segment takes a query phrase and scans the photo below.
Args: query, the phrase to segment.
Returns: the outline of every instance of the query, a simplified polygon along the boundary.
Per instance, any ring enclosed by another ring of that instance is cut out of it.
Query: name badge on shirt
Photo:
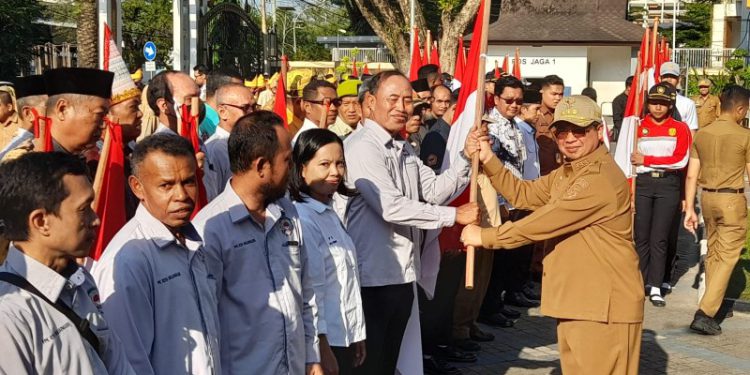
[[[286,247],[293,246],[298,246],[299,242],[293,239],[293,235],[294,229],[292,221],[288,218],[282,217],[280,221],[280,227],[283,233],[287,238],[287,242],[282,246]]]

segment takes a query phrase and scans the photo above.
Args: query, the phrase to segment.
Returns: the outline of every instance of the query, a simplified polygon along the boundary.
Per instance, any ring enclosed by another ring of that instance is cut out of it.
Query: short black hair
[[[0,224],[0,231],[7,240],[14,241],[27,241],[29,235],[28,218],[31,212],[41,208],[57,216],[62,201],[66,199],[70,192],[65,188],[63,177],[67,175],[82,176],[88,176],[88,169],[81,159],[70,154],[59,152],[32,152],[21,156],[17,159],[0,164]]]
[[[626,88],[632,86],[632,81],[633,83],[634,76],[630,76],[625,80],[625,84]]]
[[[242,76],[236,71],[232,69],[226,68],[221,69],[212,71],[208,74],[206,82],[206,97],[213,97],[218,89],[219,88],[227,84],[232,83],[232,80],[236,80],[243,81]]]
[[[305,201],[301,193],[310,194],[310,189],[302,175],[303,166],[307,164],[315,155],[320,148],[332,143],[338,143],[343,151],[344,145],[340,138],[334,133],[326,129],[311,129],[300,134],[294,146],[292,154],[293,163],[290,176],[289,189],[289,193],[293,200],[300,202]],[[338,193],[344,196],[350,197],[358,195],[357,191],[346,186],[345,176],[342,176],[342,180],[337,189]]]
[[[161,114],[157,104],[158,99],[162,98],[168,102],[173,103],[173,98],[171,88],[168,81],[168,75],[177,73],[177,71],[171,70],[166,70],[157,74],[149,81],[147,93],[147,100],[149,106],[157,117]]]
[[[550,86],[564,86],[564,82],[563,79],[556,75],[549,75],[547,76],[546,76],[541,80],[540,85],[541,89],[543,89]]]
[[[206,74],[210,71],[209,70],[206,65],[203,64],[199,64],[193,67],[193,71],[196,71],[200,73],[201,74]]]
[[[169,156],[178,157],[187,157],[195,160],[195,152],[191,143],[185,138],[171,133],[163,132],[153,134],[145,138],[137,143],[131,155],[130,161],[133,175],[138,176],[139,170],[147,156],[154,152],[161,152]]]
[[[506,87],[523,90],[524,86],[522,82],[517,78],[513,76],[509,75],[508,76],[504,76],[500,78],[495,82],[494,93],[495,96],[500,96]]]
[[[591,99],[596,102],[597,100],[597,93],[595,89],[591,87],[587,87],[582,90],[581,95],[589,97]]]
[[[273,112],[264,110],[260,110],[241,117],[236,123],[230,134],[228,141],[228,151],[230,163],[230,169],[233,174],[238,174],[246,172],[251,169],[254,161],[259,158],[262,157],[272,162],[280,147],[276,127],[283,127],[283,121],[278,115]]]
[[[748,106],[750,99],[750,90],[740,86],[736,85],[730,85],[724,88],[720,96],[720,100],[721,104],[720,108],[721,112],[728,112],[741,105]]]
[[[325,80],[319,80],[315,79],[310,81],[302,90],[302,99],[307,101],[312,100],[316,100],[318,94],[318,90],[325,87],[330,88],[335,92],[336,88],[333,84]]]
[[[439,73],[439,66],[435,64],[426,64],[428,65],[424,65],[418,69],[417,75],[418,75],[417,79],[427,79],[429,80],[434,79],[434,76]]]
[[[408,78],[404,74],[397,70],[392,70],[388,71],[382,71],[370,78],[369,89],[369,93],[374,96],[380,88],[381,84],[389,78],[394,76],[398,76],[402,77],[408,81]]]

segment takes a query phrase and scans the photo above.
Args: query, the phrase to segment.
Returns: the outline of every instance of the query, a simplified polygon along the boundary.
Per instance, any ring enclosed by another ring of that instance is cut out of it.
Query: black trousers
[[[465,273],[465,258],[459,253],[453,254],[443,254],[438,275],[433,299],[429,300],[422,288],[418,286],[418,293],[420,312],[420,323],[423,353],[427,355],[433,355],[438,345],[449,345],[452,340],[453,315],[456,297],[459,288],[462,284],[462,279]]]
[[[662,177],[652,177],[649,173],[639,174],[636,180],[634,233],[636,249],[639,255],[640,267],[645,284],[659,288],[664,279],[666,265],[668,244],[676,214],[680,207],[680,191],[681,179],[678,174],[667,174]]]
[[[354,346],[346,347],[339,347],[331,346],[331,349],[337,361],[338,366],[339,370],[339,375],[350,375],[354,374],[354,369],[353,365],[354,359]]]
[[[391,285],[376,287],[361,287],[361,294],[367,334],[366,344],[367,348],[367,356],[362,366],[355,369],[354,373],[369,375],[394,374],[396,367],[403,337],[412,309],[414,296],[413,283]]]
[[[488,316],[497,313],[503,306],[501,295],[503,291],[510,292],[520,292],[523,288],[525,284],[531,280],[530,271],[534,248],[534,244],[524,246],[510,250],[500,250],[495,252],[493,260],[493,268],[489,286],[481,309],[481,315]],[[519,210],[511,210],[509,214],[509,221],[513,222],[518,221],[531,214],[531,211]]]

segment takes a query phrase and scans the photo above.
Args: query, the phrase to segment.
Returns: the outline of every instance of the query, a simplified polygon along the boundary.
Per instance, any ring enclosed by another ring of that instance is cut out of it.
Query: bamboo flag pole
[[[95,197],[93,204],[93,210],[97,213],[99,207],[102,203],[102,197],[100,193],[102,189],[104,176],[106,171],[107,163],[110,153],[112,141],[112,136],[111,134],[113,125],[107,121],[103,143],[102,149],[97,166],[93,186]]]
[[[432,42],[431,31],[427,28],[427,33],[424,50],[425,52],[425,57],[423,61],[427,61],[429,63],[434,63],[430,61],[431,55],[431,46]]]
[[[650,47],[651,61],[653,65],[657,63],[656,55],[658,48],[658,26],[660,21],[658,15],[654,21],[653,29],[651,37],[652,37]],[[654,66],[655,71],[661,67]]]
[[[489,4],[485,3],[483,8],[482,21],[482,33],[480,39],[480,58],[478,66],[476,98],[475,107],[474,130],[481,125],[481,120],[483,116],[485,98],[484,79],[487,58],[486,54],[487,48],[489,12],[490,8]],[[465,288],[469,290],[474,289],[475,248],[472,246],[467,246],[467,253],[465,275]],[[477,202],[478,193],[477,176],[479,172],[479,153],[475,152],[472,156],[470,183],[470,202]]]

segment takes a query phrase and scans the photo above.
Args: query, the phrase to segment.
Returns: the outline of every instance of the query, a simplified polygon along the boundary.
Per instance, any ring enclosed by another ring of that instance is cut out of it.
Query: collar
[[[363,126],[365,130],[366,128],[375,137],[378,142],[382,144],[387,146],[393,142],[393,138],[381,125],[374,121],[370,119],[365,119]]]
[[[172,134],[176,135],[178,134],[166,125],[161,122],[159,122],[157,128],[154,133],[161,132],[168,132]]]
[[[554,109],[548,108],[546,105],[542,104],[540,108],[541,114],[544,115],[550,115],[554,116]]]
[[[739,125],[735,120],[730,114],[720,114],[717,120],[720,120],[728,122],[732,124]]]
[[[215,131],[214,135],[216,135],[216,138],[221,139],[228,139],[230,135],[230,132],[220,126],[217,126]]]
[[[525,121],[521,118],[517,116],[513,119],[517,125],[524,130],[529,133],[534,133],[537,131],[529,123]]]
[[[316,213],[321,214],[325,212],[326,210],[331,209],[330,205],[319,201],[306,194],[303,193],[301,194],[304,199],[301,203],[308,206],[313,209]]]
[[[227,207],[232,223],[235,224],[246,219],[253,220],[250,213],[231,185],[231,178],[227,183],[224,191],[221,196],[222,201]],[[276,202],[271,202],[266,208],[266,219],[264,227],[266,233],[268,233],[273,226],[275,222],[279,220],[284,214],[284,209]]]
[[[161,250],[172,244],[179,244],[174,235],[163,223],[159,221],[147,210],[143,204],[139,204],[136,212],[134,218],[139,223],[140,227],[150,240],[151,239]],[[185,236],[185,246],[188,250],[195,251],[199,249],[202,244],[202,239],[192,224],[190,222],[179,230]]]
[[[70,265],[71,271],[71,275],[69,279],[65,277],[18,250],[11,242],[4,266],[25,279],[43,294],[47,298],[52,302],[56,302],[65,287],[73,288],[82,285],[85,280],[85,277],[80,267],[76,265]]]
[[[608,152],[605,146],[600,145],[597,149],[588,155],[576,160],[568,162],[564,164],[567,168],[571,168],[574,173],[577,173],[589,167],[595,167],[599,165],[602,158],[608,155]]]
[[[309,119],[305,117],[303,124],[300,130],[304,129],[305,130],[313,129],[314,128],[318,128],[318,124]]]

